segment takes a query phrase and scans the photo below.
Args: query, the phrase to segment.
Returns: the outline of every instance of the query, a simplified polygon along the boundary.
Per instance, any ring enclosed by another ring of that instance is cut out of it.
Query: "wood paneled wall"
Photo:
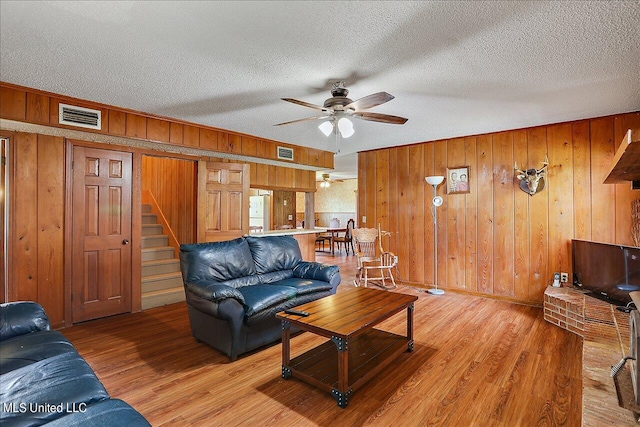
[[[64,235],[65,191],[64,142],[63,138],[23,133],[10,133],[12,175],[10,185],[10,211],[9,272],[8,295],[9,301],[26,300],[37,301],[44,306],[54,327],[62,326],[64,317]]]
[[[10,212],[8,252],[8,300],[34,300],[44,305],[54,327],[64,326],[66,313],[64,280],[69,262],[65,262],[65,199],[71,195],[65,189],[65,143],[63,138],[29,133],[2,132],[3,136],[10,136],[11,154],[9,169],[12,177],[9,190],[10,204],[7,208]],[[225,131],[76,99],[0,82],[0,118],[77,130],[79,129],[57,124],[59,102],[101,110],[103,119],[102,129],[93,133],[142,139],[176,145],[186,145],[209,150],[277,160],[276,146],[287,146],[295,149],[295,165],[303,164],[325,168],[333,168],[333,153],[289,145]],[[195,170],[188,166],[198,159],[175,161],[148,156],[146,165],[134,176],[135,196],[140,197],[140,181],[154,193],[182,243],[195,241]],[[315,172],[278,166],[251,163],[251,183],[257,187],[284,190],[315,191]],[[134,151],[134,157],[155,152],[122,147],[123,151]],[[134,281],[139,273],[138,265],[133,271]],[[99,142],[87,144],[100,147]]]
[[[312,171],[262,164],[250,163],[250,171],[251,187],[256,188],[276,190],[287,190],[294,189],[301,192],[316,192],[315,179],[316,172]]]
[[[264,139],[168,118],[160,117],[84,100],[77,99],[2,82],[0,82],[0,117],[7,119],[47,125],[61,128],[76,129],[79,128],[58,124],[59,103],[67,103],[71,105],[100,110],[102,117],[102,125],[100,130],[93,131],[88,129],[82,129],[91,132],[142,139],[174,145],[180,145],[227,153],[277,160],[277,146],[293,148],[295,162],[292,163],[332,169],[334,164],[334,156],[332,152],[297,146],[276,141]]]
[[[384,245],[399,256],[399,274],[402,279],[418,286],[431,287],[434,281],[434,225],[430,210],[434,189],[423,181],[428,175],[446,175],[446,167],[470,166],[470,194],[447,195],[445,184],[438,187],[438,194],[444,197],[444,204],[438,208],[438,287],[530,303],[541,303],[544,289],[551,283],[553,272],[571,272],[570,242],[572,238],[631,245],[631,201],[640,198],[640,192],[631,190],[630,184],[603,184],[615,152],[627,129],[640,127],[640,112],[503,132],[443,140],[360,153],[358,157],[359,195],[359,216],[367,216],[367,223],[359,226],[375,227],[378,223],[392,233]],[[514,161],[522,168],[540,167],[546,155],[550,158],[545,189],[532,197],[519,190],[514,171]]]
[[[65,198],[71,195],[65,189],[65,143],[63,138],[29,133],[3,132],[3,136],[9,137],[11,146],[10,169],[12,176],[9,189],[10,199],[10,221],[8,225],[10,234],[8,245],[9,263],[7,267],[9,279],[7,285],[9,301],[24,300],[37,301],[45,307],[54,327],[65,325],[65,264],[64,260],[65,246],[64,230]],[[195,241],[195,196],[196,190],[194,161],[173,159],[142,155],[141,181],[145,188],[150,189],[162,207],[164,214],[170,218],[171,226],[181,243],[191,243]],[[283,167],[272,168],[274,174]]]
[[[296,195],[294,191],[273,191],[272,204],[273,205],[272,212],[272,223],[273,229],[277,229],[279,226],[288,225],[292,226],[294,229],[296,226]],[[292,214],[292,218],[290,221],[287,217]],[[284,204],[286,199],[286,205]]]
[[[196,243],[197,173],[197,161],[147,156],[142,156],[142,189],[151,191],[180,244]]]

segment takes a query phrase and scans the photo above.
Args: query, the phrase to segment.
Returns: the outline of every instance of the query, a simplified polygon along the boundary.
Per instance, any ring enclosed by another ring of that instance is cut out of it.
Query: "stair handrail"
[[[152,213],[156,215],[160,224],[163,229],[163,233],[167,235],[169,240],[169,244],[174,250],[174,257],[175,259],[180,252],[180,244],[177,239],[167,220],[157,202],[157,201],[150,190],[147,189],[142,191],[142,203],[147,204],[151,206]]]

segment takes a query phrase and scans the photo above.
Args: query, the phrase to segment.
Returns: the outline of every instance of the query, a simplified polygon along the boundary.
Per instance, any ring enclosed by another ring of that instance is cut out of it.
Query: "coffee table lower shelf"
[[[413,340],[403,336],[372,328],[353,338],[348,342],[343,350],[339,349],[339,343],[331,340],[324,343],[291,360],[289,366],[282,366],[282,376],[285,380],[292,376],[300,379],[319,388],[330,392],[338,402],[339,406],[343,408],[347,406],[349,398],[352,392],[359,388],[376,374],[393,362],[401,353],[413,350]],[[347,377],[345,378],[346,388],[341,390],[340,386],[339,351],[347,351]]]

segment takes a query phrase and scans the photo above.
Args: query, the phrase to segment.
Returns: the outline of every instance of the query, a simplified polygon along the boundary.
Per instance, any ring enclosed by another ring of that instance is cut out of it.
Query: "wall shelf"
[[[625,135],[615,155],[612,168],[604,182],[604,183],[609,184],[640,180],[640,130],[636,129],[629,129]]]

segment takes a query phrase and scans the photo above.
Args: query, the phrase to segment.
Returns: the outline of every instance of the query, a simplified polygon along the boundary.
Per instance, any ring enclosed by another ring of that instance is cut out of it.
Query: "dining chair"
[[[315,243],[317,246],[316,251],[320,251],[321,250],[324,252],[325,248],[325,243],[327,240],[327,238],[325,236],[321,235],[316,235]],[[322,246],[322,249],[319,247]]]
[[[344,245],[345,250],[346,254],[349,254],[349,245],[351,246],[351,250],[355,253],[353,245],[353,240],[352,233],[354,229],[355,225],[355,221],[352,219],[348,219],[346,230],[343,236],[338,236],[333,239],[334,243],[336,243],[339,252],[341,244]]]

